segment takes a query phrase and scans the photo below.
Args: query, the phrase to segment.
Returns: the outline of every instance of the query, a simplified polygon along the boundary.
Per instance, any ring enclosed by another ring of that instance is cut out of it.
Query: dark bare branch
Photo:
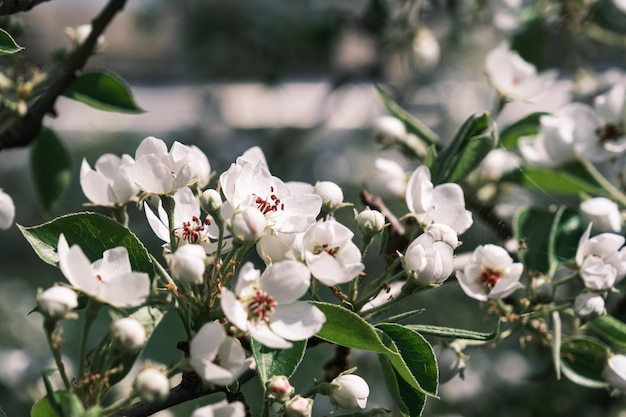
[[[10,15],[21,12],[27,11],[40,4],[51,0],[0,0],[0,15]]]
[[[57,99],[67,88],[83,68],[93,52],[99,38],[115,16],[119,12],[124,8],[127,0],[110,0],[103,10],[92,20],[92,31],[86,40],[76,50],[68,60],[66,64],[51,82],[45,91],[29,108],[24,117],[14,116],[8,119],[0,128],[0,149],[28,146],[38,134],[42,126],[42,121],[45,115],[52,112]]]

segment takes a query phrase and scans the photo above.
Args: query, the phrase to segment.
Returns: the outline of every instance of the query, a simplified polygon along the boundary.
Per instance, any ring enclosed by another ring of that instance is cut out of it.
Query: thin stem
[[[90,328],[92,324],[96,318],[100,309],[101,305],[98,301],[90,298],[85,309],[85,314],[79,349],[79,363],[78,378],[82,379],[85,371],[86,355],[86,347]]]
[[[592,162],[587,160],[583,158],[579,158],[579,160],[584,167],[591,176],[608,192],[609,196],[622,205],[620,206],[626,207],[626,196],[599,172]]]
[[[164,209],[167,215],[168,219],[168,226],[170,237],[170,249],[173,254],[176,251],[178,242],[175,233],[175,220],[174,215],[175,205],[175,201],[173,197],[168,195],[160,195],[161,202]]]
[[[45,323],[44,321],[44,327],[47,338],[47,341],[53,355],[56,364],[66,389],[68,392],[71,388],[71,384],[66,372],[64,363],[63,362],[59,344],[55,342],[54,338],[54,334],[57,328],[56,322],[52,323],[48,323],[47,318]]]
[[[565,284],[578,278],[580,273],[576,272],[572,274],[557,280],[552,281],[552,286],[555,287]]]
[[[129,219],[127,210],[127,206],[124,204],[118,204],[112,207],[111,206],[112,217],[119,223],[125,226],[126,227],[128,227],[128,223]]]

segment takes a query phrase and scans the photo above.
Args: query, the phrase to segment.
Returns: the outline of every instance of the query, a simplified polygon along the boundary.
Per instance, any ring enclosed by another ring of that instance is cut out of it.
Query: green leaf
[[[607,314],[606,314],[586,323],[588,327],[609,341],[618,345],[626,349],[626,324],[612,316]]]
[[[438,371],[435,356],[432,347],[420,334],[401,325],[395,324],[381,323],[375,327],[383,331],[386,336],[390,338],[394,345],[397,349],[398,355],[388,353],[386,356],[399,375],[416,390],[430,396],[436,396],[438,385]]]
[[[424,142],[428,146],[438,142],[439,140],[438,136],[429,128],[418,119],[405,110],[399,105],[386,93],[378,86],[376,86],[376,90],[380,99],[391,114],[395,117],[403,122],[408,132],[412,133]]]
[[[488,112],[483,114],[470,116],[457,132],[451,144],[440,153],[437,158],[431,169],[432,183],[437,184],[449,182],[457,182],[463,179],[480,164],[484,157],[498,144],[498,135],[496,125],[491,121]]]
[[[126,82],[119,76],[109,71],[99,70],[93,70],[84,72],[70,84],[63,94],[68,97],[100,110],[127,113],[143,113],[144,111],[135,102],[130,89]]]
[[[4,30],[0,28],[0,55],[4,55],[16,53],[24,49],[24,48],[18,45],[9,33]]]
[[[361,318],[361,317],[347,309],[334,304],[312,301],[308,301],[312,304],[319,308],[326,316],[326,321],[321,330],[315,335],[318,337],[329,342],[343,346],[353,348],[379,353],[386,353],[390,352],[386,345],[382,343],[374,327]]]
[[[31,409],[30,416],[33,417],[59,417],[58,413],[54,409],[50,403],[47,396],[44,396],[35,403]]]
[[[291,377],[298,367],[304,356],[306,349],[306,341],[298,341],[292,342],[292,347],[288,349],[272,349],[264,346],[252,338],[252,351],[256,361],[258,374],[263,386],[271,377],[283,375],[288,378]]]
[[[124,352],[120,354],[113,359],[109,357],[112,353],[111,346],[111,339],[110,334],[107,334],[95,349],[94,353],[91,360],[94,368],[94,372],[102,375],[110,371],[108,380],[111,386],[118,382],[126,376],[141,353],[143,349],[133,352]],[[166,312],[163,306],[144,306],[128,316],[137,321],[143,326],[146,333],[146,340],[144,347],[147,345],[149,339],[164,316]],[[112,370],[117,370],[117,372],[110,372]]]
[[[417,417],[422,415],[427,397],[421,392],[415,389],[400,376],[387,357],[379,354],[379,358],[385,380],[388,390],[398,409],[404,417]]]
[[[578,162],[573,162],[556,169],[531,165],[525,165],[507,173],[500,180],[504,182],[509,182],[521,185],[527,188],[539,190],[543,192],[553,192],[561,194],[577,194],[584,193],[597,196],[606,194],[601,185],[597,183],[594,178],[589,175],[585,167]]]
[[[579,385],[591,388],[606,388],[608,385],[604,380],[602,373],[608,358],[609,348],[605,345],[597,340],[587,337],[578,337],[563,342],[561,346],[561,369],[563,374],[571,381]]]
[[[85,212],[66,215],[40,225],[29,227],[18,225],[21,232],[40,258],[45,262],[55,266],[58,262],[58,255],[56,251],[60,234],[64,233],[69,245],[78,244],[91,262],[101,259],[104,251],[120,246],[124,246],[128,252],[133,271],[148,273],[151,276],[155,275],[151,259],[146,249],[141,242],[129,229],[109,218],[96,213]]]
[[[519,138],[526,136],[533,136],[537,135],[540,129],[540,120],[541,116],[547,115],[550,113],[542,112],[536,112],[530,114],[519,120],[505,127],[500,133],[500,142],[503,147],[509,150],[517,148]]]
[[[40,200],[45,211],[49,212],[68,187],[71,177],[71,159],[66,149],[52,130],[46,128],[42,128],[41,132],[30,145],[30,159],[31,169],[35,185],[39,195]]]
[[[488,341],[494,339],[499,334],[500,328],[500,322],[498,321],[493,332],[489,333],[480,332],[462,329],[430,325],[405,325],[405,328],[424,334],[441,337],[447,337],[461,339],[483,341]]]
[[[519,253],[521,259],[528,270],[541,272],[550,276],[558,265],[571,261],[575,255],[582,232],[580,217],[576,210],[562,206],[557,209],[531,208],[524,208],[517,212],[513,222],[515,238],[524,244]]]

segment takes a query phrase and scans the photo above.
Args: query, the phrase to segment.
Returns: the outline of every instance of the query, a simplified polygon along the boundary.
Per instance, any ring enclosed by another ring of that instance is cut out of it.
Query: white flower
[[[407,183],[405,171],[397,162],[382,158],[377,158],[374,162],[374,168],[365,180],[365,186],[368,191],[385,199],[390,198],[402,198],[405,193]]]
[[[527,62],[523,59],[515,52],[511,50],[507,42],[502,42],[500,45],[488,53],[486,58],[485,65],[486,72],[490,82],[500,96],[504,97],[511,100],[529,100],[537,98],[546,91],[548,87],[552,85],[557,76],[557,71],[547,71],[538,75],[535,66]]]
[[[238,401],[230,402],[224,400],[219,402],[202,407],[197,409],[192,413],[191,417],[246,417],[246,412],[244,404]]]
[[[470,260],[465,267],[463,271],[457,271],[456,275],[459,283],[466,295],[481,301],[485,301],[490,298],[493,299],[501,299],[508,296],[521,286],[519,281],[523,270],[523,264],[514,262],[504,248],[492,244],[488,244],[477,247],[472,254]]]
[[[55,320],[67,317],[68,313],[78,306],[77,295],[72,289],[61,286],[53,286],[40,294],[37,301],[39,310],[42,314],[48,318]]]
[[[285,404],[285,413],[286,417],[310,417],[312,413],[313,399],[304,397],[297,395],[288,400]]]
[[[425,166],[419,166],[412,174],[407,184],[406,193],[406,202],[410,211],[416,215],[417,219],[422,225],[427,226],[433,223],[442,223],[450,227],[458,234],[465,232],[473,223],[471,212],[465,209],[465,204],[463,190],[457,183],[447,183],[433,186],[429,169]]]
[[[266,218],[263,213],[254,207],[249,206],[245,206],[237,209],[233,212],[231,217],[227,221],[228,228],[235,240],[242,242],[254,243],[264,234],[267,223]]]
[[[374,139],[379,143],[385,146],[391,145],[399,141],[403,141],[407,134],[406,128],[403,122],[392,116],[384,115],[375,119],[372,125]]]
[[[282,233],[273,231],[272,233],[265,233],[257,243],[256,249],[260,257],[267,263],[278,262],[284,260],[298,260],[301,253],[302,241],[303,233]]]
[[[620,354],[612,355],[608,360],[604,370],[604,376],[606,380],[612,387],[617,389],[626,395],[626,355]]]
[[[605,197],[597,197],[588,199],[580,204],[580,209],[585,219],[592,224],[592,232],[596,233],[607,232],[619,233],[621,229],[621,215],[617,204]]]
[[[216,225],[211,221],[211,217],[207,216],[203,221],[200,217],[201,213],[199,201],[193,193],[187,186],[176,191],[173,196],[174,202],[174,234],[180,244],[182,242],[202,245],[208,254],[212,251],[213,247],[210,243],[212,238],[217,238],[218,233]],[[166,247],[170,247],[170,239],[169,222],[167,214],[163,207],[162,203],[160,200],[157,208],[158,216],[151,210],[147,202],[143,203],[147,219],[150,226],[154,232],[162,241],[166,242]]]
[[[331,402],[337,407],[346,409],[357,408],[365,408],[370,391],[367,382],[362,378],[353,374],[345,374],[334,378],[331,382],[331,389],[330,394]]]
[[[141,399],[146,402],[163,401],[169,396],[169,390],[170,388],[168,378],[160,371],[154,368],[146,368],[139,372],[134,382],[134,386]]]
[[[585,292],[580,294],[575,298],[573,307],[576,315],[578,317],[585,320],[592,320],[601,316],[605,310],[605,302],[602,296],[596,293]]]
[[[102,302],[119,307],[135,307],[144,303],[150,292],[150,279],[146,273],[132,271],[127,250],[123,247],[118,247],[104,251],[102,259],[98,260],[92,264],[79,246],[75,244],[70,248],[63,234],[61,233],[58,244],[59,266],[63,274],[73,287]]]
[[[136,320],[128,317],[115,320],[111,326],[111,337],[113,346],[123,351],[135,351],[139,349],[144,345],[146,338],[146,333],[144,327]]]
[[[15,207],[12,198],[6,193],[0,190],[0,229],[5,230],[9,229],[13,223],[15,215]]]
[[[131,168],[135,162],[131,156],[125,154],[121,158],[113,154],[103,154],[96,162],[94,171],[87,161],[83,159],[80,171],[80,183],[84,194],[92,203],[101,206],[110,207],[119,204],[123,204],[132,200],[139,191],[139,187],[135,183],[131,175]]]
[[[321,208],[322,200],[317,194],[294,192],[280,179],[271,175],[261,150],[257,146],[247,151],[225,172],[220,177],[220,182],[226,201],[222,207],[222,212],[225,219],[230,218],[235,210],[244,207],[254,207],[263,214],[267,222],[267,228],[281,232],[292,233],[304,231],[315,219]]]
[[[498,181],[503,175],[519,166],[520,159],[517,155],[504,149],[498,148],[488,153],[481,163],[478,169],[478,176],[483,181]]]
[[[231,383],[238,377],[244,366],[245,353],[238,340],[227,336],[222,326],[214,322],[210,322],[203,325],[190,343],[190,364],[198,375],[204,380],[208,382],[220,385],[227,385]]]
[[[415,239],[408,247],[403,258],[404,266],[408,275],[424,286],[439,285],[445,281],[452,273],[454,269],[453,265],[454,259],[453,248],[447,243],[438,239],[434,233],[426,231]]]
[[[192,171],[198,187],[202,188],[206,187],[209,183],[211,178],[211,169],[210,164],[206,155],[201,149],[194,145],[189,146],[194,156],[190,160],[192,167]]]
[[[572,105],[564,107],[554,115],[544,115],[540,117],[540,130],[537,136],[533,137],[521,137],[518,145],[522,155],[528,162],[543,166],[552,167],[556,167],[573,160],[576,156],[574,141],[575,120],[572,117],[571,112],[577,112],[576,108],[582,105],[576,104],[574,108]]]
[[[587,288],[594,290],[606,290],[612,288],[614,284],[626,276],[626,248],[623,247],[626,239],[620,235],[612,233],[603,233],[590,238],[592,225],[590,224],[580,239],[576,255],[576,262],[579,268],[579,273]]]
[[[371,210],[369,207],[364,210],[358,213],[356,217],[356,221],[358,226],[362,233],[367,234],[377,234],[383,231],[385,224],[385,217],[380,211],[376,210]]]
[[[335,183],[330,181],[318,181],[314,187],[314,193],[318,195],[322,198],[322,205],[327,208],[328,211],[331,211],[338,207],[343,201],[344,197],[342,189]]]
[[[361,254],[359,249],[352,241],[353,234],[350,229],[333,219],[325,220],[320,220],[308,229],[302,237],[302,255],[312,275],[325,285],[330,286],[348,282],[357,277],[364,267],[361,261]]]
[[[239,273],[234,293],[225,287],[221,294],[222,308],[227,318],[239,329],[250,332],[251,337],[270,348],[288,348],[292,345],[288,340],[304,340],[316,334],[325,322],[325,316],[319,309],[305,302],[297,301],[307,290],[310,284],[310,272],[302,263],[288,260],[271,264],[262,274],[250,263],[243,264]]]
[[[626,0],[613,0],[612,2],[616,8],[618,8],[622,13],[626,13]]]
[[[433,34],[431,30],[421,24],[416,33],[412,43],[413,61],[416,68],[421,71],[429,71],[435,68],[439,64],[441,53],[441,49],[438,40]]]
[[[200,245],[186,244],[178,247],[175,253],[167,256],[173,278],[186,283],[197,284],[201,284],[204,278],[206,253],[204,248]]]
[[[165,143],[160,139],[152,137],[147,137],[140,144],[135,153],[135,163],[131,169],[132,177],[141,190],[155,194],[169,194],[196,181],[205,182],[207,178],[206,172],[211,170],[207,167],[208,161],[202,153],[175,141],[169,152]]]

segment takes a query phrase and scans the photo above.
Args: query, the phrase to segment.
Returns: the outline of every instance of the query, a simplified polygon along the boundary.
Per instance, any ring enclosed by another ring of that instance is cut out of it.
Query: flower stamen
[[[480,282],[486,287],[488,291],[491,291],[500,279],[501,272],[489,267],[486,267],[480,277]]]
[[[265,292],[257,290],[255,294],[251,298],[248,304],[248,309],[249,319],[252,320],[268,321],[270,316],[274,311],[277,305],[276,300]]]

